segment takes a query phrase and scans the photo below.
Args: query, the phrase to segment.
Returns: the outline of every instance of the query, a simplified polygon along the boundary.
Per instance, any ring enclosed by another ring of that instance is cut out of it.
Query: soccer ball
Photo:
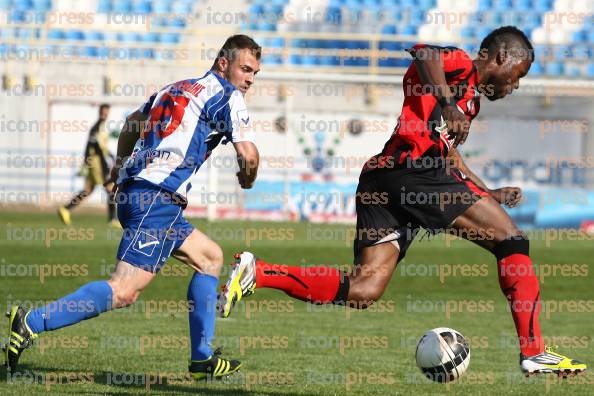
[[[468,344],[462,335],[454,329],[441,327],[433,329],[427,332],[420,340],[417,345],[416,352],[416,359],[417,365],[425,375],[428,378],[434,381],[443,383],[452,381],[457,379],[467,370],[470,360],[470,352]]]

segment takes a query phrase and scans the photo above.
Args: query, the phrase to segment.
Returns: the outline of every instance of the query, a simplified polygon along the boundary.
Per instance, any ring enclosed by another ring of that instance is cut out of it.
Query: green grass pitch
[[[515,330],[504,298],[499,289],[495,261],[489,253],[465,241],[442,238],[417,240],[398,267],[382,300],[373,308],[363,312],[332,306],[313,306],[291,299],[279,291],[262,289],[237,307],[229,319],[217,319],[215,346],[221,345],[225,356],[238,358],[245,363],[241,373],[221,383],[192,383],[186,375],[189,344],[185,298],[190,271],[172,259],[133,307],[108,313],[68,328],[42,335],[33,348],[22,355],[20,375],[9,376],[4,368],[0,368],[0,395],[70,394],[119,395],[137,394],[254,395],[406,395],[452,394],[477,395],[506,394],[529,395],[557,394],[588,395],[593,393],[594,376],[591,371],[579,377],[564,380],[549,376],[525,379],[519,372]],[[35,306],[67,294],[87,282],[107,277],[113,266],[119,235],[107,229],[103,216],[74,213],[74,226],[64,228],[53,214],[4,212],[0,212],[0,308],[22,301]],[[549,343],[558,345],[561,352],[591,364],[594,353],[594,246],[592,241],[569,236],[548,242],[537,236],[531,240],[531,253],[540,275],[544,312],[540,315],[542,329]],[[352,261],[352,245],[348,233],[351,227],[314,225],[303,223],[226,222],[208,223],[200,219],[192,222],[222,245],[228,263],[235,251],[249,249],[268,261],[291,264],[321,264],[349,266]],[[427,329],[443,326],[454,328],[466,336],[471,346],[470,370],[458,382],[447,385],[428,382],[416,367],[414,356],[416,342]],[[6,336],[7,318],[1,320],[3,343]]]

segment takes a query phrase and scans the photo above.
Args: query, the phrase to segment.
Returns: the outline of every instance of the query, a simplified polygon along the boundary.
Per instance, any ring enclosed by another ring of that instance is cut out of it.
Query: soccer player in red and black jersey
[[[381,153],[368,160],[361,173],[356,198],[357,224],[354,245],[354,269],[348,274],[334,268],[310,266],[302,267],[266,263],[247,251],[236,256],[237,262],[219,298],[219,313],[226,318],[237,301],[263,287],[276,288],[297,299],[319,304],[345,304],[358,308],[365,308],[381,297],[399,260],[403,258],[419,227],[434,232],[445,231],[470,240],[493,253],[497,261],[500,287],[509,301],[520,344],[520,364],[522,372],[567,374],[586,370],[586,365],[545,348],[539,327],[540,291],[529,254],[529,241],[500,206],[514,207],[521,200],[521,189],[513,187],[490,190],[465,164],[456,148],[466,140],[471,122],[478,113],[480,96],[484,96],[491,101],[501,99],[518,88],[520,79],[527,74],[534,58],[532,45],[522,31],[509,25],[493,31],[482,41],[478,56],[473,60],[459,48],[416,45],[408,49],[414,60],[404,76],[403,86],[405,98],[397,126]]]

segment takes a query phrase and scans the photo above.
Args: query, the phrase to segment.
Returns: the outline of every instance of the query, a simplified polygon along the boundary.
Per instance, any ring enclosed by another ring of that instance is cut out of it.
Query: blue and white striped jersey
[[[185,198],[191,187],[190,178],[200,167],[219,143],[247,141],[255,142],[243,94],[227,80],[210,71],[201,78],[184,80],[167,86],[153,95],[139,110],[149,116],[130,157],[123,165],[119,173],[118,184],[133,180],[142,179]]]

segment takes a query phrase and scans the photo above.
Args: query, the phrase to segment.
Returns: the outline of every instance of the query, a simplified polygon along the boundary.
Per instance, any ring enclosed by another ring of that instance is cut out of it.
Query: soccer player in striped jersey
[[[228,316],[235,304],[261,287],[276,288],[295,298],[319,304],[346,304],[358,308],[365,308],[381,297],[398,262],[402,259],[420,227],[432,232],[447,231],[470,240],[493,254],[497,261],[500,287],[510,304],[520,346],[520,368],[525,373],[573,373],[585,370],[587,365],[559,354],[544,346],[539,327],[540,293],[529,252],[529,242],[500,205],[515,206],[521,198],[520,188],[510,187],[491,190],[466,166],[456,148],[466,140],[472,119],[478,114],[480,97],[484,96],[491,101],[501,99],[519,87],[519,80],[527,74],[534,58],[532,45],[522,31],[508,26],[494,30],[481,43],[479,55],[473,60],[459,48],[415,45],[409,51],[415,60],[404,75],[403,87],[405,99],[397,127],[381,153],[371,158],[365,165],[360,176],[356,199],[357,222],[354,246],[354,267],[351,273],[344,273],[335,268],[290,266],[266,263],[247,251],[238,255],[236,265],[220,295],[218,307],[222,317]]]
[[[6,360],[12,373],[16,370],[20,354],[43,332],[56,330],[96,316],[105,311],[125,307],[134,303],[142,291],[153,279],[171,255],[195,270],[187,292],[191,346],[190,373],[196,379],[218,378],[236,372],[242,364],[238,361],[221,358],[219,350],[213,351],[210,345],[214,335],[218,278],[223,262],[223,252],[219,246],[185,220],[183,213],[191,185],[190,180],[219,143],[232,143],[237,153],[239,168],[237,175],[240,186],[245,189],[251,188],[256,178],[259,156],[254,140],[244,95],[252,85],[260,67],[261,47],[247,35],[236,35],[227,39],[210,70],[201,77],[172,83],[151,96],[147,102],[127,118],[118,142],[117,162],[111,173],[112,180],[117,180],[118,191],[116,197],[118,216],[124,231],[117,254],[117,265],[109,280],[92,282],[44,307],[32,310],[16,305],[8,313],[10,338],[5,350]]]

